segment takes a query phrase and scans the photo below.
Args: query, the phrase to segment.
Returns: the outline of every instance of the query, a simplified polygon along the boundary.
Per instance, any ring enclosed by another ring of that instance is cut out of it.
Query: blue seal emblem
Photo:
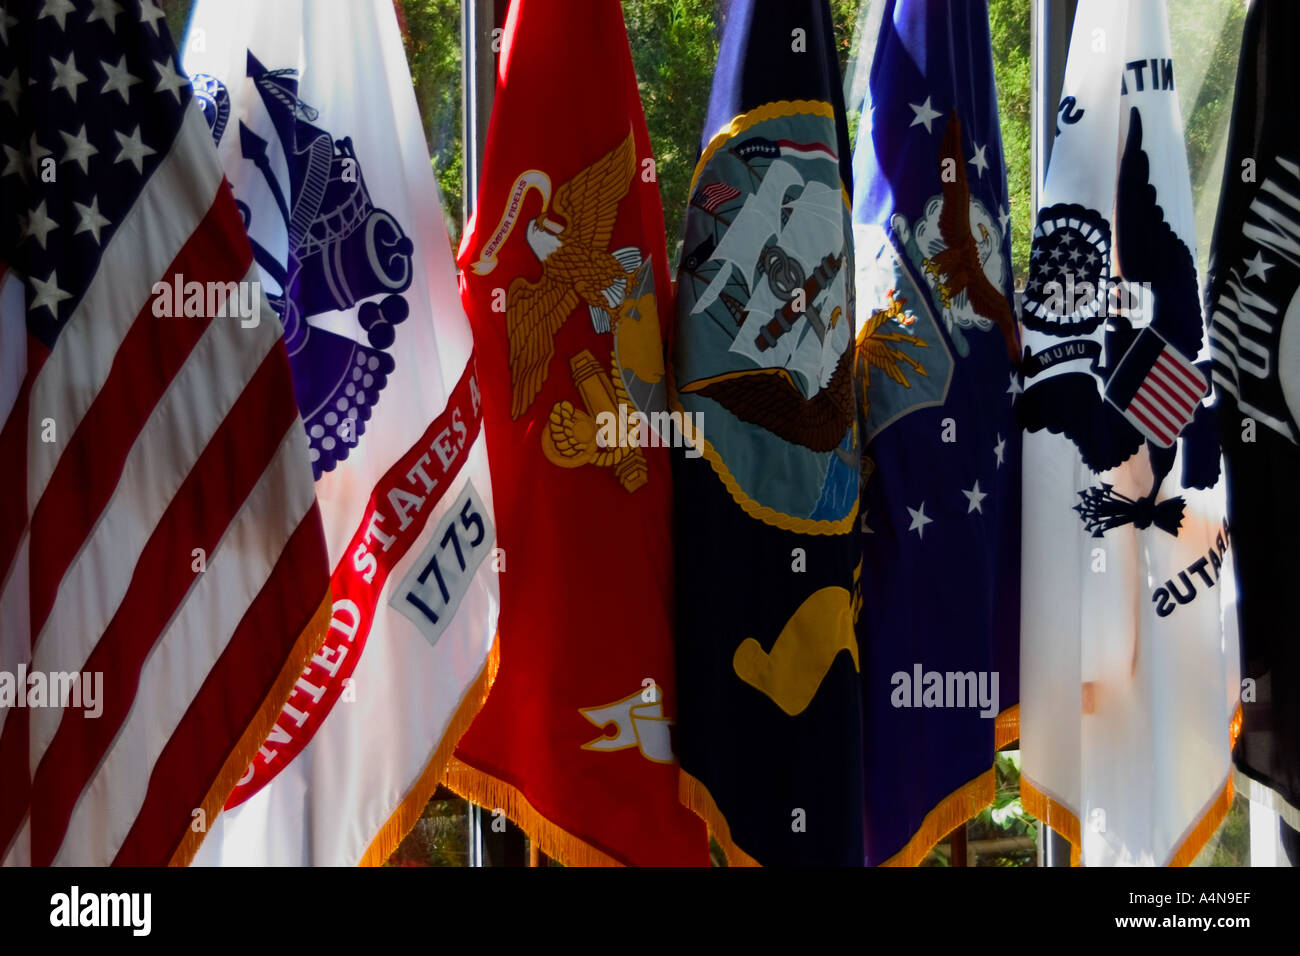
[[[278,144],[260,135],[241,119],[238,125],[240,155],[255,165],[275,205],[276,221],[258,221],[244,197],[236,196],[258,265],[279,289],[267,297],[281,319],[292,368],[297,400],[307,430],[314,478],[333,469],[359,441],[396,362],[389,351],[395,340],[395,326],[408,318],[409,306],[402,294],[411,284],[413,245],[394,215],[373,205],[351,138],[338,139],[314,123],[320,114],[299,98],[296,69],[268,70],[249,52],[246,71],[269,115]],[[215,77],[199,73],[192,79],[196,95],[218,146],[227,131],[231,101],[226,87]],[[368,339],[365,344],[312,323],[315,316],[352,311]],[[287,236],[287,256],[276,256],[267,235]],[[287,166],[287,196],[283,176],[274,166],[281,155]],[[269,219],[262,204],[256,216]]]

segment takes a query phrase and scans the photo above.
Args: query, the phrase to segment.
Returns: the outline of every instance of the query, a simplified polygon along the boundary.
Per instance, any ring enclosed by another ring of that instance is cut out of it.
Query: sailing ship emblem
[[[782,101],[740,116],[708,146],[697,167],[678,288],[679,336],[677,349],[675,402],[684,411],[701,414],[708,425],[705,454],[735,499],[752,515],[779,526],[808,533],[847,532],[856,505],[858,456],[853,389],[853,258],[849,210],[840,175],[833,115],[827,104]],[[777,459],[800,480],[774,480],[770,463]]]

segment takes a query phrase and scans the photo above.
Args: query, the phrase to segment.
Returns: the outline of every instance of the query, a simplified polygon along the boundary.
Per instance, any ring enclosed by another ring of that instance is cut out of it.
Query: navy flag
[[[1213,380],[1220,399],[1219,416],[1228,481],[1228,511],[1238,563],[1238,608],[1243,656],[1242,732],[1235,754],[1238,787],[1252,799],[1273,807],[1292,829],[1300,829],[1300,661],[1294,632],[1291,583],[1300,573],[1300,558],[1292,547],[1278,547],[1300,531],[1300,499],[1294,490],[1300,477],[1300,360],[1295,335],[1300,327],[1300,135],[1291,103],[1300,78],[1300,65],[1290,50],[1300,29],[1300,7],[1274,0],[1252,4],[1246,20],[1224,181],[1210,261],[1208,305]]]
[[[683,801],[704,818],[733,863],[862,865],[864,856],[858,647],[853,625],[857,576],[858,452],[852,377],[854,331],[848,137],[827,0],[733,0],[729,8],[685,228],[671,372],[673,409],[685,414],[690,447],[676,461],[678,736]]]
[[[862,654],[868,863],[915,866],[943,836],[993,800],[995,750],[1017,737],[1019,595],[1020,443],[1013,406],[1020,388],[1015,362],[1019,348],[1013,305],[1008,200],[986,3],[887,0],[882,11],[852,170],[857,184],[853,212],[858,314],[855,376],[863,423],[861,544],[864,603],[857,627]]]

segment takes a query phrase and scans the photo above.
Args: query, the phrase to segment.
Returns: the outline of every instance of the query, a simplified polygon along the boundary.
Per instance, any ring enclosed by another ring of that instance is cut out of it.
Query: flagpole
[[[1031,63],[1033,100],[1031,108],[1031,123],[1032,209],[1037,213],[1056,127],[1056,109],[1062,89],[1070,35],[1078,0],[1034,0],[1031,9]],[[1040,820],[1040,865],[1049,867],[1070,866],[1070,842]]]
[[[466,226],[474,212],[496,77],[496,57],[493,47],[495,28],[504,23],[508,0],[463,0],[461,8],[462,96],[462,140],[464,179],[462,194],[463,218]],[[481,807],[468,801],[468,866],[483,867],[485,855],[485,842]]]

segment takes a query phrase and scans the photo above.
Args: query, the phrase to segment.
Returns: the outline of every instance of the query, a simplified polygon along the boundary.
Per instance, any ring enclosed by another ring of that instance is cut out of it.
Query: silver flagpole
[[[1031,227],[1036,218],[1056,127],[1056,115],[1062,89],[1070,36],[1078,0],[1034,0],[1031,9],[1031,59],[1032,81],[1031,126],[1032,206]],[[1039,866],[1070,866],[1069,841],[1040,821],[1039,826]],[[1022,241],[1032,241],[1027,235]]]
[[[475,208],[488,123],[495,83],[496,63],[492,48],[495,19],[495,0],[461,0],[462,99],[462,138],[464,179],[462,208],[463,223],[467,224]],[[481,810],[476,804],[468,803],[468,866],[481,868],[484,864],[484,841]]]

